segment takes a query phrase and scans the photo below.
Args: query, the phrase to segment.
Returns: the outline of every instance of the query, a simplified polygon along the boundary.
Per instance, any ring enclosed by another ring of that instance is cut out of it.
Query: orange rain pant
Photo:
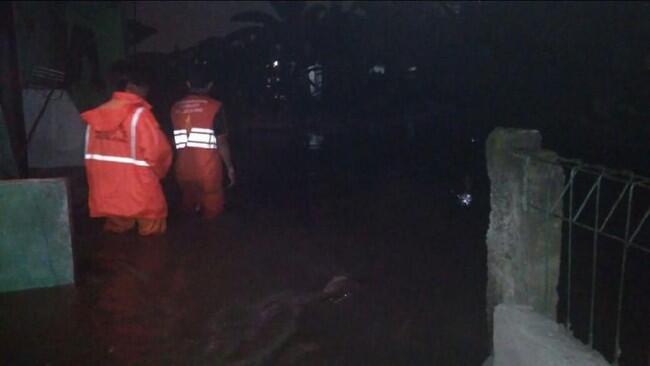
[[[130,230],[134,228],[137,221],[138,227],[138,233],[142,236],[158,235],[163,234],[166,230],[166,218],[157,219],[135,218],[131,218],[110,216],[106,218],[103,230],[116,233],[122,233]]]
[[[220,184],[214,184],[207,192],[202,183],[193,181],[178,181],[182,194],[182,203],[183,211],[188,212],[193,212],[198,207],[200,208],[202,216],[207,219],[211,219],[216,217],[224,211],[224,198],[223,189]]]
[[[201,215],[208,220],[216,217],[223,212],[225,203],[223,183],[223,168],[221,159],[216,150],[192,149],[188,151],[181,151],[176,162],[176,179],[182,194],[182,208],[185,213],[194,213],[197,209],[201,211]]]

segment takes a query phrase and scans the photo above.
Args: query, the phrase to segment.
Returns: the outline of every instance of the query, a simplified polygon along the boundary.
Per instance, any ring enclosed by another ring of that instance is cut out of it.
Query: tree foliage
[[[635,88],[648,89],[633,82],[648,70],[643,61],[648,57],[650,6],[642,2],[579,3],[575,2],[405,2],[379,1],[375,2],[354,2],[346,6],[339,2],[332,2],[329,6],[309,5],[303,2],[270,2],[276,14],[248,12],[234,16],[233,21],[251,24],[229,37],[251,45],[250,37],[261,41],[256,43],[259,51],[250,54],[264,60],[280,47],[285,56],[303,64],[317,60],[325,66],[326,93],[331,103],[340,105],[342,100],[359,104],[359,98],[367,94],[368,68],[377,63],[386,64],[386,92],[399,99],[408,83],[408,69],[418,69],[413,93],[452,101],[470,111],[476,120],[519,121],[533,125],[561,111],[579,111],[611,116],[620,104],[634,100]],[[624,109],[631,113],[645,114],[638,104]]]

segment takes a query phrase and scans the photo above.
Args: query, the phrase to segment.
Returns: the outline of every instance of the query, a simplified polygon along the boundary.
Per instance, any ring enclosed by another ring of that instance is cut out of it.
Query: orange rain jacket
[[[167,204],[159,180],[165,176],[172,162],[172,151],[166,136],[161,130],[154,116],[150,111],[151,107],[145,100],[134,94],[123,92],[115,92],[109,102],[82,114],[82,118],[87,124],[85,150],[85,163],[89,189],[89,208],[91,217],[115,216],[137,218],[158,219],[167,217]]]
[[[175,168],[176,179],[180,182],[193,182],[198,185],[203,193],[220,193],[223,177],[222,162],[217,150],[217,136],[214,129],[214,119],[222,109],[222,103],[214,99],[204,96],[190,95],[176,103],[172,108],[171,115],[174,128],[175,147],[178,153]]]

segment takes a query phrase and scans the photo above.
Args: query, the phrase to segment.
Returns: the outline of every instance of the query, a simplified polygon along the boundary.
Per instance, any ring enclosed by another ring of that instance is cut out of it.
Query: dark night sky
[[[242,11],[257,10],[273,13],[272,8],[267,1],[135,1],[136,19],[146,25],[156,28],[159,32],[146,40],[138,46],[138,51],[145,52],[168,52],[173,50],[175,45],[182,49],[193,45],[206,38],[214,36],[223,36],[243,25],[229,21],[231,16]],[[329,3],[322,1],[309,1],[309,3]],[[132,12],[129,17],[133,17]]]
[[[156,28],[159,32],[146,40],[138,46],[138,51],[145,52],[153,51],[160,52],[171,52],[176,44],[181,49],[191,46],[205,38],[224,35],[236,29],[242,25],[230,22],[230,17],[238,12],[251,10],[272,11],[270,5],[264,1],[135,1],[136,19],[146,25]]]

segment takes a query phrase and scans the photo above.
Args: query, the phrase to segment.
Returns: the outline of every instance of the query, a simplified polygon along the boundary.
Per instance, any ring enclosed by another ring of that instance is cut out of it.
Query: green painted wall
[[[70,221],[68,202],[68,191],[65,179],[28,179],[0,181],[0,292],[5,292],[70,284],[74,282],[73,257],[72,253]]]

